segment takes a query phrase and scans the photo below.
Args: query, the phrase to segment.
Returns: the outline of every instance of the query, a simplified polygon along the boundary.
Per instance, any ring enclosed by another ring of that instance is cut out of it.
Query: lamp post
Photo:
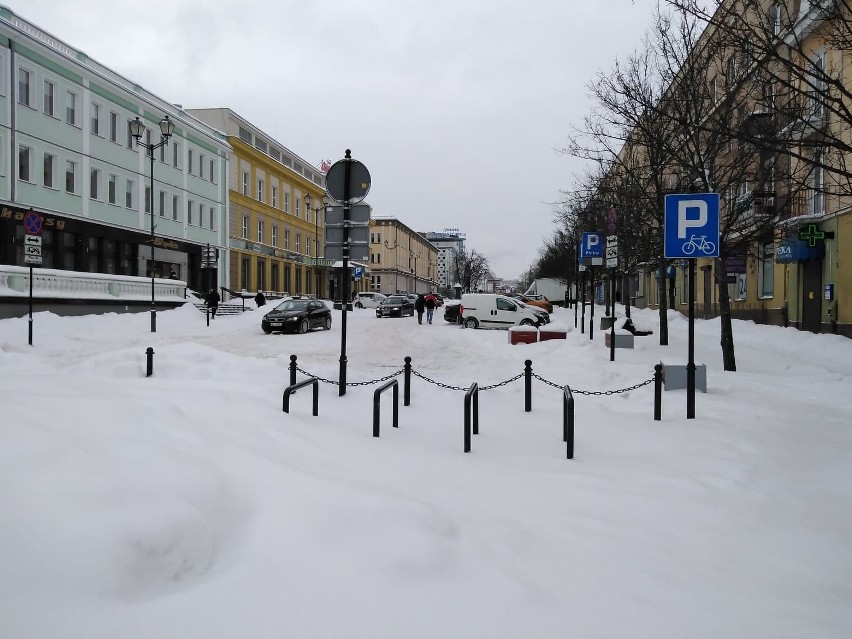
[[[327,196],[323,196],[322,200],[323,208],[311,208],[311,203],[312,199],[309,193],[304,194],[304,201],[308,216],[312,210],[314,214],[315,230],[314,240],[315,244],[314,261],[316,294],[318,298],[320,293],[318,268],[319,252],[318,224],[319,212],[325,209],[328,205],[329,201]]]
[[[395,292],[399,292],[398,285],[398,270],[399,272],[398,263],[398,259],[396,251],[395,253],[395,263],[394,267],[395,283]],[[384,242],[384,246],[389,249],[397,249],[400,245],[396,239],[395,239],[392,245],[386,240]]]
[[[418,293],[417,288],[417,261],[422,255],[421,251],[416,252],[409,248],[409,257],[414,259],[414,293]]]
[[[174,124],[166,115],[159,123],[161,135],[161,142],[153,144],[142,142],[141,138],[147,128],[138,116],[130,124],[131,135],[135,139],[137,146],[147,149],[150,159],[150,186],[149,209],[151,218],[150,229],[151,254],[150,258],[151,264],[151,332],[156,332],[155,282],[154,243],[155,245],[154,204],[154,151],[166,145],[174,130]]]

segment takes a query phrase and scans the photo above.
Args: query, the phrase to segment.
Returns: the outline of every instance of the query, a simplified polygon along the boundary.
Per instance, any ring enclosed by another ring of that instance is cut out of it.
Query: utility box
[[[665,391],[674,390],[687,389],[687,364],[668,364],[661,362],[662,367],[663,383]],[[695,389],[705,393],[707,392],[706,372],[706,364],[695,364]]]
[[[534,327],[521,326],[513,327],[508,330],[509,344],[524,344],[535,343],[538,341],[539,333],[538,329]]]
[[[605,316],[600,318],[600,329],[605,330],[610,329],[617,318],[614,316]]]
[[[614,334],[615,340],[615,348],[621,348],[634,349],[634,337],[631,333],[625,332],[617,332]],[[611,348],[612,332],[605,332],[605,345],[607,348]]]

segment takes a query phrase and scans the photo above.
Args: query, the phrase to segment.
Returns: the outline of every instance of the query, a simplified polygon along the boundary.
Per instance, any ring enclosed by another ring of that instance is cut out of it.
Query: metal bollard
[[[153,374],[153,359],[154,351],[152,347],[148,347],[146,350],[146,377],[151,377]]]
[[[290,363],[289,367],[290,373],[290,386],[296,385],[297,361],[297,355],[294,354],[290,356]]]
[[[524,375],[525,379],[525,412],[531,412],[532,408],[531,394],[532,390],[532,360],[526,360],[525,363]]]
[[[566,444],[566,453],[567,459],[573,459],[574,453],[574,401],[573,394],[569,386],[565,386],[563,390],[563,440]]]
[[[661,364],[656,364],[654,368],[654,421],[661,421],[662,390],[662,383],[663,379],[662,368],[663,368]]]
[[[411,370],[411,357],[407,355],[404,359],[404,378],[403,401],[404,406],[410,406],[410,392]]]

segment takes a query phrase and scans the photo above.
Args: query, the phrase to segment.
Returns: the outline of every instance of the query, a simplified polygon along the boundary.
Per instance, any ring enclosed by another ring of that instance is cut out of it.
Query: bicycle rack
[[[313,416],[318,416],[318,394],[319,382],[316,377],[311,377],[296,384],[291,385],[285,388],[282,402],[283,404],[282,411],[289,414],[289,405],[290,395],[297,390],[306,386],[311,385],[313,388]]]
[[[464,402],[464,452],[467,453],[471,451],[471,423],[472,421],[473,434],[478,434],[478,394],[479,390],[478,385],[475,381],[466,392]]]
[[[398,379],[392,379],[387,382],[375,390],[373,396],[373,437],[380,437],[380,408],[381,394],[389,388],[393,387],[393,420],[392,427],[398,428]]]
[[[563,390],[563,441],[566,442],[566,451],[567,459],[573,459],[574,453],[574,399],[570,387],[566,385]]]

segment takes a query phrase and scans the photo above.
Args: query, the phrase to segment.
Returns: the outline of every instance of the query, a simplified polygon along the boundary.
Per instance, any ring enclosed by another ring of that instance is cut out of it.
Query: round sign
[[[366,197],[370,189],[371,183],[370,174],[365,165],[356,160],[344,159],[336,162],[330,167],[326,175],[326,189],[330,197],[340,203],[359,203]],[[348,186],[346,180],[347,164],[349,173]]]
[[[27,235],[40,235],[43,228],[43,219],[41,215],[33,211],[29,211],[24,218],[24,223]]]

